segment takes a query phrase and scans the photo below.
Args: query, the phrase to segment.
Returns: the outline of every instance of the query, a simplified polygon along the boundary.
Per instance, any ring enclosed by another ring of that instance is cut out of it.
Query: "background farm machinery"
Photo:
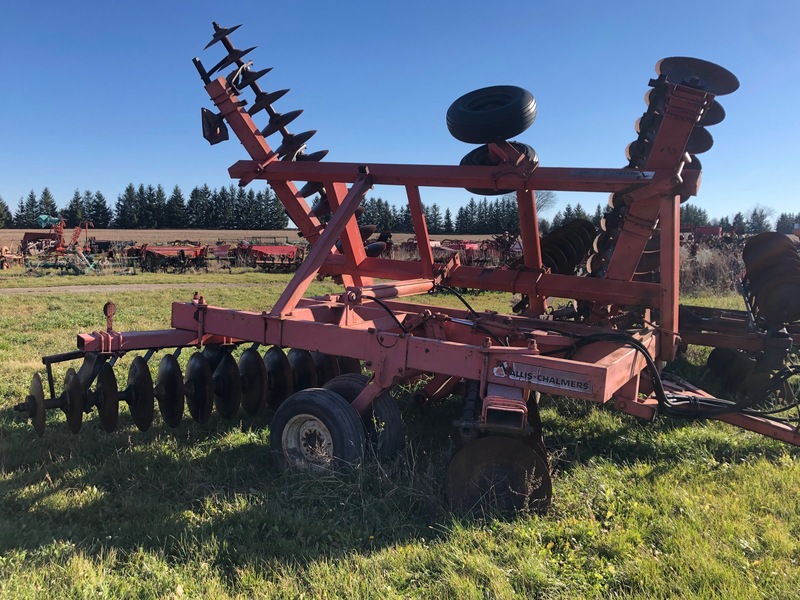
[[[46,357],[47,385],[35,374],[27,398],[17,408],[30,416],[38,433],[43,433],[46,409],[62,409],[72,432],[80,430],[84,413],[97,409],[102,427],[111,432],[116,427],[120,401],[126,403],[139,430],[152,426],[156,398],[163,422],[176,428],[186,408],[194,421],[207,422],[214,408],[223,420],[274,408],[269,441],[281,466],[327,468],[357,461],[369,446],[386,458],[398,453],[403,441],[402,421],[390,392],[399,382],[424,381],[415,398],[423,405],[457,394],[461,399],[461,414],[454,424],[460,443],[449,466],[444,487],[455,509],[468,512],[490,505],[502,509],[547,508],[552,488],[536,397],[542,393],[594,401],[647,420],[659,413],[682,418],[714,418],[798,445],[795,348],[800,340],[797,285],[800,258],[774,236],[753,242],[742,287],[748,308],[741,312],[678,306],[679,204],[698,192],[701,173],[696,155],[709,150],[713,142],[706,128],[723,120],[724,112],[715,97],[736,91],[739,81],[724,68],[698,59],[675,57],[659,61],[623,169],[543,167],[533,147],[508,140],[527,130],[537,114],[533,95],[519,87],[497,86],[464,94],[448,109],[447,127],[458,140],[479,145],[457,165],[408,165],[322,162],[328,151],[307,152],[306,144],[315,132],[292,133],[286,128],[302,111],[278,112],[273,105],[287,90],[267,92],[258,83],[271,69],[257,70],[229,40],[230,29],[215,25],[210,46],[221,44],[226,53],[210,70],[193,60],[217,111],[202,109],[204,136],[212,145],[229,138],[229,127],[251,157],[231,165],[229,173],[244,186],[258,179],[270,184],[309,245],[309,252],[275,305],[257,313],[211,306],[200,295],[172,305],[171,329],[122,333],[113,327],[114,305],[107,303],[105,330],[80,334],[75,352]],[[422,209],[420,187],[454,187],[515,196],[521,225],[521,256],[500,266],[464,265],[458,252],[436,259]],[[383,254],[388,245],[357,221],[362,200],[373,185],[397,185],[405,191],[415,230],[417,260],[399,260]],[[727,357],[711,353],[721,365],[744,357],[758,383],[719,399],[663,371],[687,342],[730,350]],[[541,239],[538,232],[535,190],[611,193],[601,229],[577,220]],[[461,288],[501,291],[515,296],[515,315],[476,311],[462,298],[464,309],[414,304],[402,297]],[[330,275],[342,283],[342,292],[314,298],[303,297],[311,280]],[[56,394],[51,365],[81,359],[79,370],[68,369],[62,392]],[[132,352],[126,384],[118,386],[114,366]],[[573,299],[571,310],[552,311],[551,297]],[[193,352],[182,371],[176,358],[184,350]],[[260,129],[253,119],[265,115],[269,124]],[[274,149],[266,139],[277,134],[281,138]],[[246,346],[237,363],[231,351]]]

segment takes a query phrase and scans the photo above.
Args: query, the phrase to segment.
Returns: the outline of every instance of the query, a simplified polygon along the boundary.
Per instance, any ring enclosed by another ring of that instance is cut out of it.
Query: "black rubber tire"
[[[405,431],[399,407],[391,394],[385,391],[376,398],[373,403],[373,410],[362,418],[366,436],[366,440],[370,448],[382,462],[394,459],[403,449],[405,445]],[[324,385],[324,389],[331,390],[351,404],[369,382],[369,376],[362,374],[347,373],[333,378]]]
[[[321,388],[309,388],[295,393],[279,406],[270,426],[270,444],[279,466],[285,469],[300,470],[314,468],[325,470],[338,469],[357,464],[363,457],[365,442],[364,430],[358,413],[339,395],[329,390]],[[318,460],[310,460],[319,451],[310,444],[304,448],[297,448],[303,445],[303,440],[299,435],[295,437],[291,432],[299,430],[312,434],[315,428],[324,432],[323,436],[330,447],[326,449],[327,454]]]
[[[537,110],[535,98],[530,92],[520,87],[507,85],[485,87],[465,94],[452,103],[447,112],[447,128],[456,139],[464,142],[482,144],[509,139],[518,135],[528,129],[535,119]]]
[[[484,144],[466,154],[460,162],[460,166],[494,166],[494,164],[490,159],[488,145]],[[513,141],[509,143],[535,164],[538,165],[539,159],[535,150],[529,145]],[[509,194],[515,191],[510,189],[503,190],[499,190],[491,188],[464,188],[469,192],[479,196],[488,196]]]

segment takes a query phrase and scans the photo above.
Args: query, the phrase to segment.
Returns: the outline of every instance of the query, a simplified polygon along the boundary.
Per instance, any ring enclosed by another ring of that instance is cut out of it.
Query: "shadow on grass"
[[[456,442],[450,436],[452,422],[460,410],[457,402],[443,402],[429,406],[423,415],[413,405],[405,410],[410,448],[390,466],[369,457],[362,466],[342,473],[289,473],[275,468],[269,449],[266,420],[223,422],[214,417],[207,427],[185,421],[173,431],[158,422],[146,433],[135,431],[127,414],[121,415],[119,431],[109,435],[102,432],[95,417],[86,422],[80,436],[70,435],[61,415],[49,416],[46,437],[38,439],[28,424],[9,410],[0,411],[0,552],[14,549],[37,550],[58,541],[70,541],[91,555],[113,549],[127,555],[141,549],[164,554],[169,561],[207,561],[234,585],[241,564],[265,568],[273,562],[306,562],[322,556],[337,558],[353,552],[368,552],[409,541],[446,535],[440,525],[453,522],[443,491],[445,468]],[[640,462],[651,463],[653,478],[707,455],[726,462],[750,454],[778,457],[788,446],[759,437],[731,435],[732,429],[667,419],[650,424],[584,402],[547,398],[541,403],[545,437],[555,472],[571,470],[597,459],[622,466]]]

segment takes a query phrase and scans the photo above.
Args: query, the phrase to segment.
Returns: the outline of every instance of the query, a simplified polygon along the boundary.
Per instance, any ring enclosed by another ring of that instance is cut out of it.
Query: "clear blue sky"
[[[533,91],[538,103],[538,121],[517,139],[536,148],[542,166],[623,167],[625,146],[635,138],[634,123],[645,108],[643,98],[656,61],[667,56],[694,56],[715,62],[736,73],[742,84],[738,92],[719,98],[727,113],[726,121],[710,129],[716,145],[701,158],[705,173],[697,202],[714,218],[761,205],[778,212],[800,212],[800,151],[800,3],[795,0],[676,1],[665,3],[604,1],[441,2],[409,0],[403,2],[306,0],[302,2],[108,1],[49,2],[4,0],[0,28],[0,73],[2,77],[0,193],[13,211],[20,197],[48,186],[63,207],[76,189],[101,190],[111,206],[128,183],[162,184],[168,191],[177,183],[186,194],[197,184],[228,185],[227,166],[248,156],[235,139],[211,148],[200,136],[200,106],[212,107],[190,59],[199,54],[208,67],[221,58],[221,45],[200,54],[212,33],[211,20],[227,25],[244,24],[231,38],[238,47],[259,46],[251,55],[256,68],[275,67],[261,82],[264,89],[292,88],[276,106],[279,110],[306,109],[290,130],[318,129],[308,150],[330,149],[329,161],[455,164],[473,147],[451,138],[444,123],[448,104],[467,91],[492,84],[515,84]],[[470,197],[463,190],[423,190],[423,201],[455,210]],[[606,196],[560,194],[560,204],[581,202],[590,212]],[[396,189],[378,187],[374,193],[396,203],[406,197]]]

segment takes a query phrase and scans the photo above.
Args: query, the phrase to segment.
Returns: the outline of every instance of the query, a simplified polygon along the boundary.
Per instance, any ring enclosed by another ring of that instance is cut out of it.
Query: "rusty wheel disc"
[[[84,403],[84,396],[80,381],[75,370],[71,368],[66,373],[63,390],[64,402],[62,408],[65,412],[69,429],[72,433],[77,434],[80,430],[82,422]]]
[[[112,368],[110,364],[105,363],[98,374],[95,391],[95,400],[98,411],[101,424],[104,430],[109,433],[115,431],[118,422],[119,406],[119,396],[116,378]]]
[[[361,362],[359,359],[341,356],[337,358],[338,361],[340,374],[346,374],[350,373],[357,374],[362,374],[362,369]]]
[[[241,376],[236,361],[229,352],[223,352],[218,365],[213,374],[214,390],[214,403],[220,416],[224,419],[233,419],[237,414],[241,403],[242,389]]]
[[[316,368],[317,378],[317,386],[323,387],[325,383],[341,374],[339,364],[337,358],[331,355],[315,351],[311,353]]]
[[[184,410],[184,384],[180,368],[176,358],[171,354],[167,354],[160,360],[154,393],[158,401],[160,412],[163,420],[169,427],[174,428],[181,422]]]
[[[264,357],[264,363],[267,370],[267,403],[274,410],[293,393],[293,380],[292,369],[287,356],[280,347],[273,346],[266,353]]]
[[[517,439],[499,436],[489,436],[471,441],[454,456],[448,467],[446,478],[446,492],[454,511],[460,514],[509,513],[527,509],[542,513],[547,510],[552,496],[552,486],[547,464],[533,449]]]
[[[201,352],[197,352],[191,356],[187,365],[184,382],[184,386],[187,405],[192,418],[199,423],[204,423],[208,421],[213,407],[214,389],[213,375],[208,361]]]
[[[288,356],[288,360],[292,370],[292,375],[293,389],[295,393],[304,389],[318,387],[316,367],[312,356],[309,351],[295,348],[289,351]]]
[[[127,388],[129,408],[136,427],[141,431],[147,431],[152,423],[154,415],[154,393],[152,377],[147,362],[141,357],[135,357],[129,370],[127,382]]]
[[[28,398],[29,412],[33,427],[36,432],[40,437],[43,435],[45,427],[45,417],[44,394],[42,382],[39,373],[35,373],[31,382],[29,389]]]
[[[238,367],[241,378],[241,403],[246,415],[255,416],[265,407],[267,400],[267,370],[263,360],[257,350],[250,348],[241,355],[238,363]]]

